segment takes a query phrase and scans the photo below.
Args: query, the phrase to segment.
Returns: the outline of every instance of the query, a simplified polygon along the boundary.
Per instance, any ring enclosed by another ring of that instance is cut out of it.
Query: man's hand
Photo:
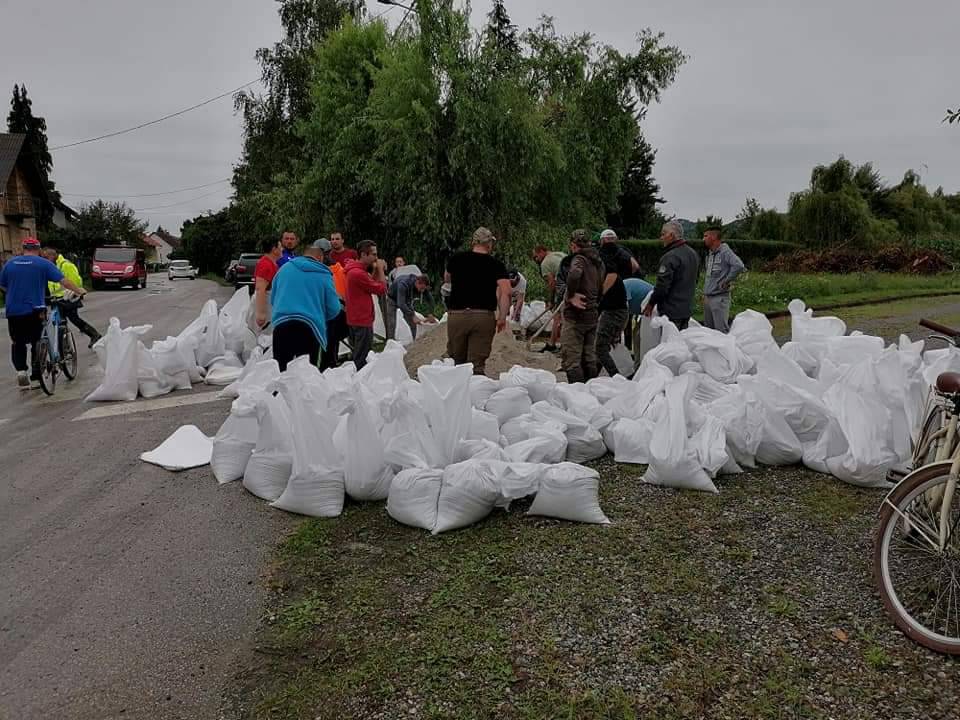
[[[501,317],[497,319],[496,328],[496,332],[499,333],[503,332],[506,328],[507,324],[506,319]]]
[[[648,303],[643,311],[643,315],[647,317],[652,317],[653,311],[655,307],[652,303]]]
[[[577,309],[583,310],[586,308],[585,297],[582,293],[575,293],[568,301],[569,305]]]
[[[255,322],[258,328],[262,329],[266,326],[267,320],[266,313],[257,311],[255,315]]]

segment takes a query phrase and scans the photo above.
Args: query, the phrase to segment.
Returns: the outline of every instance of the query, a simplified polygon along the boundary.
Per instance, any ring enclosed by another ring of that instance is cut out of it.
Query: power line
[[[143,123],[136,126],[79,141],[72,143],[50,148],[51,151],[61,150],[114,137],[132,132],[164,121],[184,114],[231,95],[260,81],[261,80],[257,79],[244,84],[234,89],[203,101],[194,105],[164,116],[160,118]]]
[[[120,199],[143,198],[154,197],[177,194],[183,192],[202,189],[225,183],[230,182],[231,178],[226,178],[210,183],[168,191],[142,194],[129,194],[125,195],[107,194],[86,194],[62,192],[59,194],[71,197],[109,199]]]
[[[145,212],[174,207],[185,204],[221,193],[220,189],[209,193],[170,204],[145,208],[138,208],[134,209],[134,212]]]

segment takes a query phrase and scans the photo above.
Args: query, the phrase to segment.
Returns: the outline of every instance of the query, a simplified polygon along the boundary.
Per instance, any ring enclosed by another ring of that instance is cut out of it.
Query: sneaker
[[[17,384],[20,390],[29,390],[30,386],[30,381],[28,373],[25,371],[17,371]]]
[[[539,352],[544,353],[550,352],[551,353],[555,353],[559,351],[558,346],[547,343]]]

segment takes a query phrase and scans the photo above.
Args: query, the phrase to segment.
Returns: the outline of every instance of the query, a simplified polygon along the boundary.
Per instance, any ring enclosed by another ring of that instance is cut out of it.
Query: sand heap
[[[507,372],[515,365],[552,371],[562,381],[564,377],[559,368],[559,359],[555,354],[529,351],[524,343],[517,341],[511,332],[503,332],[496,335],[490,356],[486,364],[486,374],[493,378],[498,378],[501,372]],[[438,359],[446,358],[447,327],[444,323],[435,329],[420,337],[412,345],[408,346],[405,361],[406,368],[412,377],[416,378],[417,369],[423,365],[427,365]]]

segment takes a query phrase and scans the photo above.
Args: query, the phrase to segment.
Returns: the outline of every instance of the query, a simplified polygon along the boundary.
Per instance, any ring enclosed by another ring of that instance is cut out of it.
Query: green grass
[[[233,284],[229,282],[221,275],[217,273],[212,272],[208,272],[199,276],[200,278],[214,282],[222,286],[227,287],[233,287]]]

